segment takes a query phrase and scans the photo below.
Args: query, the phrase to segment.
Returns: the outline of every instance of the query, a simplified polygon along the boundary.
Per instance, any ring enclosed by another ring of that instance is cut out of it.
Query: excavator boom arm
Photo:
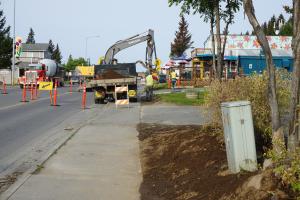
[[[117,53],[125,49],[143,42],[147,41],[146,58],[146,64],[148,69],[150,69],[152,66],[152,61],[153,53],[155,54],[155,58],[156,58],[156,54],[154,38],[154,31],[150,29],[147,32],[136,35],[127,39],[123,40],[117,42],[108,49],[105,56],[104,61],[107,64],[112,64],[114,57]]]

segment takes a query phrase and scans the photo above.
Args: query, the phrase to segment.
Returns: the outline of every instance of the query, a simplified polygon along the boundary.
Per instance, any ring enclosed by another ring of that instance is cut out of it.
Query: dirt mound
[[[97,74],[96,77],[96,79],[100,79],[98,80],[105,79],[119,79],[124,78],[126,77],[120,74],[114,70],[110,69],[107,70],[101,74]]]
[[[216,137],[206,133],[212,132],[211,128],[204,128],[200,126],[174,126],[151,124],[141,124],[137,127],[140,133],[139,137],[140,141],[142,170],[143,170],[143,182],[140,188],[141,196],[141,200],[182,200],[193,199],[202,200],[214,200],[229,196],[237,190],[252,174],[247,174],[229,175],[226,171],[227,167],[226,154],[223,144],[219,142]]]
[[[229,174],[227,170],[227,162],[224,144],[220,141],[220,137],[212,136],[217,131],[211,127],[193,126],[177,126],[153,124],[139,124],[138,127],[140,143],[141,160],[143,175],[143,181],[140,188],[141,200],[271,200],[277,200],[296,199],[295,197],[289,196],[283,191],[279,179],[273,175],[272,168],[261,172],[251,173]]]

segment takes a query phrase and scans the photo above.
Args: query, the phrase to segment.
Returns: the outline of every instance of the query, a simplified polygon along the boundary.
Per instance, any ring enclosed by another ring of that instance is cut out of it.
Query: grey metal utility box
[[[226,102],[221,104],[223,124],[224,128],[224,132],[226,147],[227,157],[229,170],[233,173],[237,173],[241,171],[239,170],[253,171],[257,170],[257,160],[255,142],[254,133],[253,122],[252,118],[251,105],[249,101],[239,101],[237,102]]]

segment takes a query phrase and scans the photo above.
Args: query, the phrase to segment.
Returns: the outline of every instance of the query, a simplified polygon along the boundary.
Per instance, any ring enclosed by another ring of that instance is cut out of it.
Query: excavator
[[[136,64],[139,63],[144,67],[151,73],[156,73],[157,66],[160,64],[160,60],[157,59],[155,43],[154,38],[154,31],[150,29],[149,30],[140,34],[135,35],[131,37],[117,42],[110,47],[107,51],[104,58],[100,60],[99,65],[94,65],[94,78],[87,84],[87,88],[92,88],[95,92],[95,103],[106,103],[109,101],[115,101],[117,97],[116,96],[115,88],[119,86],[127,86],[128,88],[127,94],[126,94],[130,101],[136,101],[138,96],[137,87],[137,79]],[[145,62],[139,61],[132,63],[118,63],[117,59],[115,58],[116,54],[123,50],[143,42],[147,43],[146,51],[146,55]],[[155,62],[153,62],[153,55],[155,59]]]
[[[133,46],[143,42],[147,42],[146,53],[145,63],[141,62],[143,61],[137,61],[140,63],[148,70],[151,70],[153,66],[152,67],[153,61],[152,63],[153,57],[153,53],[156,61],[157,59],[156,50],[154,38],[154,31],[150,29],[149,30],[145,32],[117,42],[108,49],[103,60],[105,64],[113,64],[113,63],[115,59],[115,55],[119,52],[125,49]]]

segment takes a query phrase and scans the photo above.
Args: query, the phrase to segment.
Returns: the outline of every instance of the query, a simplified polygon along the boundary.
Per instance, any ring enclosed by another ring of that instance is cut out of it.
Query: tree
[[[55,49],[55,45],[53,43],[51,39],[49,41],[48,52],[49,52],[51,56],[51,58],[53,54]]]
[[[220,33],[221,17],[225,14],[223,13],[227,14],[221,8],[221,3],[225,1],[225,8],[228,8],[228,2],[232,3],[234,2],[238,2],[241,0],[186,0],[168,0],[170,6],[175,5],[173,4],[177,5],[181,4],[181,12],[184,13],[190,14],[191,10],[193,14],[200,14],[200,17],[203,17],[205,22],[210,22],[211,26],[212,44],[213,48],[212,52],[213,56],[213,61],[214,59],[215,52],[214,50],[215,46],[214,41],[215,40],[214,35],[214,26],[216,29],[217,53],[217,59],[218,59],[215,76],[216,75],[218,79],[221,79],[222,68],[221,51],[221,35]]]
[[[299,88],[300,80],[299,82],[300,72],[300,22],[299,24],[300,16],[300,0],[294,0],[293,3],[293,40],[292,45],[294,57],[294,66],[292,76],[291,93],[291,97],[289,117],[289,137],[293,137],[298,140],[297,136],[298,130],[296,127],[297,122],[299,122],[299,92],[300,92]],[[292,146],[293,149],[296,146]]]
[[[273,147],[276,152],[278,152],[281,150],[280,145],[278,145],[277,141],[283,142],[283,130],[281,124],[277,98],[276,89],[275,68],[273,64],[272,55],[272,53],[267,39],[265,34],[256,17],[254,8],[252,0],[243,0],[244,8],[244,9],[249,21],[253,28],[257,37],[258,41],[260,44],[264,52],[266,58],[266,62],[267,66],[266,67],[268,78],[268,93],[269,105],[271,109],[272,129],[272,135]]]
[[[67,71],[71,71],[76,70],[74,69],[78,66],[87,66],[88,64],[88,63],[85,59],[81,57],[77,59],[73,59],[72,55],[70,55],[68,59],[67,64],[64,65],[65,70]]]
[[[57,44],[55,49],[52,55],[52,59],[56,61],[57,63],[61,63],[62,57],[59,47],[59,45]]]
[[[3,10],[0,10],[0,68],[7,68],[11,66],[12,51],[13,41],[11,37],[10,36],[10,26],[5,27],[6,22],[6,18],[4,15],[4,14]]]
[[[267,22],[264,22],[262,26],[263,31],[265,35],[268,35],[268,27]]]
[[[224,57],[226,44],[227,42],[227,36],[229,33],[228,28],[229,30],[229,25],[233,24],[234,22],[234,15],[238,10],[239,12],[240,5],[241,7],[241,2],[238,0],[226,0],[226,4],[225,9],[221,15],[223,20],[225,24],[224,33],[223,32],[224,38],[224,40],[221,55],[222,67],[223,65]],[[249,33],[248,34],[249,36]]]
[[[35,44],[35,39],[34,38],[35,34],[32,28],[31,27],[26,41],[26,44]]]
[[[181,15],[181,19],[179,23],[179,28],[177,32],[176,30],[174,42],[172,43],[171,44],[171,56],[175,56],[179,57],[183,55],[185,51],[191,47],[193,43],[191,40],[192,35],[189,33],[188,28],[188,24],[183,15]]]
[[[267,35],[273,36],[276,35],[275,32],[276,22],[276,18],[274,14],[271,19],[269,21],[267,25]]]

